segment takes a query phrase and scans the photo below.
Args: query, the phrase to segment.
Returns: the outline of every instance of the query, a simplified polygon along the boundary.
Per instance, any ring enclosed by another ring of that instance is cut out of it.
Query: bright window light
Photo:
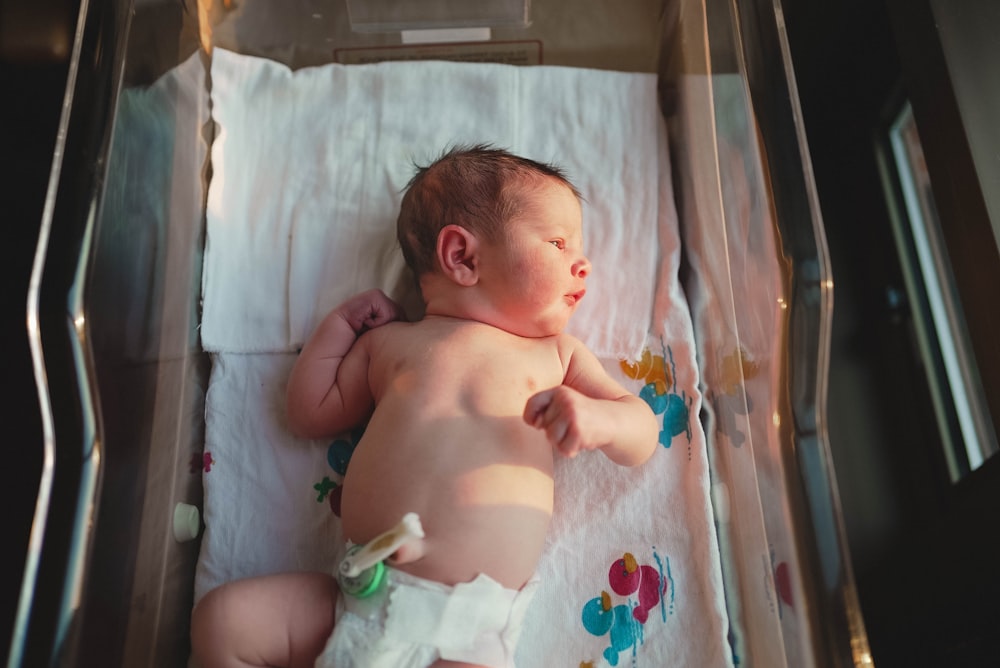
[[[963,338],[964,319],[952,285],[952,275],[933,198],[929,176],[911,107],[907,102],[890,128],[890,143],[903,198],[903,202],[916,257],[911,262],[910,271],[918,274],[924,288],[929,309],[929,320],[941,359],[944,378],[931,378],[936,409],[946,447],[946,453],[952,480],[960,479],[964,473],[978,468],[997,448],[995,439],[983,436],[992,432],[984,427],[978,384],[974,361]],[[925,332],[921,342],[926,357],[931,346],[929,332]],[[959,433],[947,426],[949,413],[953,414]]]

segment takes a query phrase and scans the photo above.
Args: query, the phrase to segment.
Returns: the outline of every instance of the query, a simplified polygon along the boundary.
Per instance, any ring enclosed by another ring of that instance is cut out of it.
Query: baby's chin
[[[576,308],[567,309],[550,309],[546,312],[529,315],[493,311],[485,314],[478,314],[480,321],[517,336],[525,338],[545,338],[560,335],[564,330]]]
[[[559,335],[563,332],[568,322],[568,318],[561,318],[557,320],[527,323],[523,322],[508,323],[508,326],[502,328],[512,334],[526,338],[546,338]]]

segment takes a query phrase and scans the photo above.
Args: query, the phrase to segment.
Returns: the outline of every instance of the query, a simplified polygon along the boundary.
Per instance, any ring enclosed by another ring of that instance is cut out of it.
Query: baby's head
[[[461,146],[450,149],[428,166],[417,166],[417,172],[408,185],[401,204],[397,225],[397,235],[405,260],[418,279],[436,268],[436,245],[439,232],[449,225],[457,225],[490,242],[500,242],[507,229],[507,224],[524,210],[533,191],[549,179],[566,186],[579,200],[580,194],[559,167],[517,156],[502,149],[483,144],[469,147]]]
[[[583,297],[590,264],[583,252],[580,194],[559,169],[488,146],[451,149],[428,167],[419,167],[404,196],[396,230],[405,259],[417,278],[428,313],[474,319],[526,337],[550,336],[561,331]]]

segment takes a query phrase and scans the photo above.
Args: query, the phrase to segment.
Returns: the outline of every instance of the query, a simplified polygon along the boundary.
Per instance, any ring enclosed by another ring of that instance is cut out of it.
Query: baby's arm
[[[402,309],[379,290],[369,290],[347,300],[327,315],[303,348],[291,372],[286,395],[288,424],[293,433],[308,438],[331,436],[358,425],[370,415],[374,401],[368,382],[368,352],[364,345],[353,345],[364,332],[396,320],[404,319]]]
[[[528,400],[524,414],[526,423],[545,431],[550,442],[565,456],[572,457],[584,450],[601,449],[612,461],[625,466],[634,466],[645,462],[657,448],[659,427],[653,412],[643,400],[629,392],[607,374],[600,362],[581,342],[572,337],[564,336],[560,352],[566,361],[566,374],[562,385],[537,393]]]

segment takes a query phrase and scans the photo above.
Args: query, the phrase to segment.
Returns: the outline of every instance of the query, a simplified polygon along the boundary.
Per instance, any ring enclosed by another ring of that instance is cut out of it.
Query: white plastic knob
[[[194,539],[198,536],[200,529],[200,514],[197,507],[184,503],[177,503],[174,510],[173,519],[173,533],[174,537],[177,542],[186,542]]]

